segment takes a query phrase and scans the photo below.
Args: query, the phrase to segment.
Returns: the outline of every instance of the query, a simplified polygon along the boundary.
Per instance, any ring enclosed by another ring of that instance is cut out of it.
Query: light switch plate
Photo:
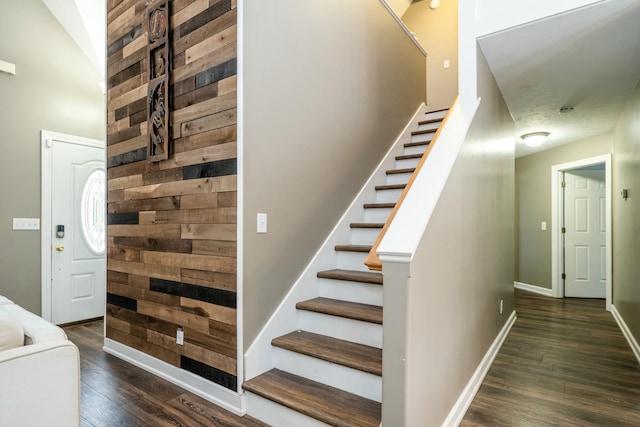
[[[257,233],[267,233],[267,214],[265,213],[258,213],[257,216]]]
[[[13,230],[40,230],[40,218],[13,218]]]
[[[542,231],[546,231],[547,229],[547,223],[546,221],[542,221],[541,224],[541,229]]]

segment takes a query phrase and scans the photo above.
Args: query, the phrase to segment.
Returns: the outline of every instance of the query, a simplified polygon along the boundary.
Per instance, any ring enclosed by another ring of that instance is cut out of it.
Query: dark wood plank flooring
[[[575,299],[555,299],[516,290],[516,307],[518,318],[460,425],[464,427],[491,426],[582,426],[640,426],[640,366],[611,314],[605,311],[605,302],[601,300]]]
[[[81,410],[83,427],[199,427],[204,426],[237,427],[263,427],[267,425],[247,416],[239,417],[177,386],[102,351],[103,341],[103,321],[65,327],[66,335],[79,347],[81,360]]]

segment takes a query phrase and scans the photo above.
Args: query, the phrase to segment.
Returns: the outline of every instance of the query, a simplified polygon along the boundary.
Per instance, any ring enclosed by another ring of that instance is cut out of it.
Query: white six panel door
[[[62,324],[104,316],[106,302],[106,263],[105,259],[106,209],[106,196],[104,154],[104,148],[100,147],[55,141],[52,154],[52,253],[52,284],[51,295],[53,324]],[[64,226],[63,238],[58,236],[58,225]]]
[[[604,169],[586,169],[565,172],[565,225],[566,229],[565,240],[565,297],[594,298],[606,298],[606,204],[605,173]]]

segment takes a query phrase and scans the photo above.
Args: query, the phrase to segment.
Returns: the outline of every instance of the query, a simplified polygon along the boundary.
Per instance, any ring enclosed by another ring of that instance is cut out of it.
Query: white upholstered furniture
[[[0,296],[0,426],[25,427],[80,427],[80,366],[78,348],[67,337],[62,329]],[[17,331],[23,332],[23,340],[16,345],[15,338]]]

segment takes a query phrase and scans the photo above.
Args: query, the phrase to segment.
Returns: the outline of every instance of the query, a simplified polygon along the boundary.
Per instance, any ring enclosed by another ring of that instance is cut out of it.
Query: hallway
[[[493,426],[582,426],[640,426],[640,366],[611,314],[605,310],[605,300],[567,299],[556,299],[516,290],[515,303],[518,318],[460,425],[464,427]]]

